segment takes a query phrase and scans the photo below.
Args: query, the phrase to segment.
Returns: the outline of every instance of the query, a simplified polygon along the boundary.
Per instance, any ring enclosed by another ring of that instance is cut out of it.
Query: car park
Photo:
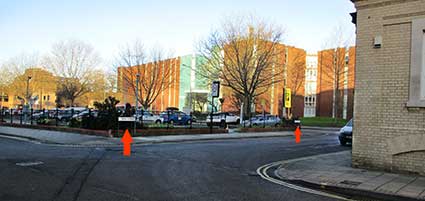
[[[154,123],[159,124],[164,122],[164,119],[158,115],[151,113],[153,112],[147,111],[143,111],[143,115],[141,115],[142,111],[140,110],[138,110],[137,119],[142,122],[147,124],[152,123]],[[136,116],[135,114],[134,116]]]
[[[57,116],[58,120],[61,121],[68,121],[76,114],[78,114],[86,110],[87,110],[87,108],[81,107],[74,107],[72,108],[68,108],[64,110],[60,110],[58,115]]]
[[[219,125],[223,126],[226,124],[239,124],[240,122],[240,117],[228,112],[222,112],[218,113],[214,113],[212,116],[212,121],[213,125]],[[208,115],[206,119],[207,125],[210,126],[211,124],[211,115]]]
[[[98,112],[97,110],[93,110],[89,111],[90,110],[85,110],[81,112],[73,115],[72,118],[73,119],[81,120],[85,117],[87,117],[91,115],[92,117],[96,117],[98,116]]]
[[[250,126],[248,125],[257,126],[263,126],[261,125],[270,126],[274,126],[276,127],[280,125],[281,124],[281,120],[278,116],[272,115],[266,114],[268,115],[258,115],[254,117],[251,118],[251,120],[245,120],[244,124]]]
[[[338,138],[341,145],[343,146],[347,144],[347,142],[352,143],[352,131],[353,123],[352,118],[345,126],[340,129]]]
[[[160,118],[162,118],[164,123],[174,124],[185,125],[191,124],[192,120],[192,117],[189,115],[183,112],[179,111],[166,111],[168,112],[163,112],[160,114]]]

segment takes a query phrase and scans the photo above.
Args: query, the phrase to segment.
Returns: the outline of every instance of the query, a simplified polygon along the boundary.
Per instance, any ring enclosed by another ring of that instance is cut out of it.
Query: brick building
[[[317,55],[318,62],[317,65],[317,75],[316,106],[316,116],[325,117],[335,117],[347,119],[351,119],[353,117],[354,97],[355,64],[355,47],[350,47],[348,48],[338,48],[319,51]],[[334,90],[336,87],[338,91]],[[336,107],[334,109],[334,103]]]
[[[57,78],[51,73],[41,68],[28,68],[22,75],[18,75],[9,85],[2,87],[2,91],[0,93],[0,108],[11,108],[13,109],[22,108],[25,103],[25,99],[27,95],[27,82],[28,84],[28,94],[32,100],[29,104],[35,109],[51,109],[56,107],[56,96]],[[27,81],[29,77],[31,77],[28,82]]]
[[[204,80],[197,72],[197,66],[199,66],[201,61],[200,57],[193,55],[187,55],[160,61],[156,65],[162,68],[162,70],[169,71],[166,75],[171,82],[168,88],[160,92],[158,96],[149,109],[156,111],[163,111],[168,107],[176,107],[183,111],[190,112],[187,96],[189,98],[191,93],[202,94],[208,97],[208,92],[206,84]],[[153,63],[146,63],[139,67],[122,67],[118,68],[118,90],[120,94],[119,97],[122,103],[129,103],[133,105],[135,101],[134,90],[132,85],[128,83],[130,79],[123,79],[124,73],[128,73],[134,76],[138,73],[140,68],[148,68],[152,67]],[[142,75],[140,79],[146,79],[143,77],[150,77],[149,73]],[[202,107],[206,109],[208,107]]]
[[[425,66],[424,62],[425,48],[425,1],[417,0],[396,1],[392,0],[353,0],[357,9],[357,17],[352,21],[357,22],[356,86],[354,116],[352,161],[354,166],[376,168],[392,171],[397,171],[419,173],[425,175]]]

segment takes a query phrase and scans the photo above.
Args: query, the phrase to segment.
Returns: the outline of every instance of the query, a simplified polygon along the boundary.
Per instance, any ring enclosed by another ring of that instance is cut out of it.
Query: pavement
[[[0,126],[0,136],[9,137],[34,141],[51,144],[64,145],[94,146],[108,146],[121,145],[120,139],[107,137],[83,135],[82,134],[65,132],[22,128]],[[294,132],[288,131],[281,131],[279,132],[245,133],[237,133],[233,132],[221,134],[184,135],[153,136],[145,137],[133,137],[133,144],[142,144],[161,143],[172,142],[195,141],[215,140],[230,139],[252,138],[292,136]],[[326,133],[326,131],[318,131],[315,133]]]
[[[337,192],[343,190],[345,193],[348,190],[355,194],[364,194],[373,197],[378,197],[386,199],[401,200],[425,200],[425,177],[416,175],[410,175],[390,173],[354,168],[351,167],[351,151],[340,152],[295,159],[293,160],[282,161],[279,168],[274,173],[281,179],[289,182],[322,189],[327,189]]]

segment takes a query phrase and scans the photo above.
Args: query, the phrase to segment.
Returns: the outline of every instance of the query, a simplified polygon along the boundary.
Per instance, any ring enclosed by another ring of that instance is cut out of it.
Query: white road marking
[[[273,167],[283,165],[281,164],[302,160],[316,157],[318,156],[309,156],[311,157],[307,157],[290,160],[283,161],[279,161],[268,164],[262,166],[257,169],[257,174],[261,176],[264,179],[279,185],[285,186],[285,187],[304,192],[313,194],[332,198],[337,199],[348,201],[355,201],[351,199],[350,199],[340,196],[320,191],[307,188],[296,185],[279,180],[272,177],[267,174],[267,170]],[[337,153],[333,153],[329,154],[324,154],[320,156],[326,155],[330,155],[335,154]],[[341,152],[336,152],[339,153]]]
[[[33,162],[24,162],[16,163],[16,165],[25,167],[27,166],[31,166],[40,165],[44,163],[40,161],[35,161]]]

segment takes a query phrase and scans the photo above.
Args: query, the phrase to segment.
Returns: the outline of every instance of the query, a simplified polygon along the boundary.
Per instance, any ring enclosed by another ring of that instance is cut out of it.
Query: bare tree
[[[67,101],[69,105],[74,106],[76,99],[89,92],[91,87],[94,83],[90,76],[99,64],[100,62],[100,58],[91,45],[79,40],[67,40],[55,43],[52,48],[51,53],[46,59],[45,62],[46,67],[59,77],[58,82],[58,95],[60,95]]]
[[[326,78],[321,80],[330,82],[333,92],[332,97],[333,101],[332,110],[332,117],[336,119],[336,118],[341,117],[339,109],[342,108],[342,104],[343,94],[342,89],[346,80],[346,76],[348,72],[347,64],[346,55],[348,54],[349,46],[351,42],[351,36],[343,26],[339,26],[335,28],[334,32],[328,40],[324,45],[326,50],[321,51],[318,56],[320,61],[319,66],[322,66],[321,73]]]
[[[200,42],[198,49],[199,54],[205,58],[205,62],[200,66],[201,75],[209,79],[209,81],[220,80],[223,86],[230,88],[237,97],[242,97],[244,105],[244,112],[245,116],[251,115],[251,106],[254,98],[268,91],[269,87],[274,83],[278,83],[283,79],[282,76],[276,76],[282,73],[283,60],[280,58],[284,49],[280,43],[283,36],[283,32],[281,28],[270,23],[251,17],[232,17],[225,19],[219,30],[212,32],[207,39]]]
[[[117,61],[118,63],[117,67],[119,87],[122,93],[128,93],[127,89],[130,89],[132,94],[136,94],[136,90],[138,95],[137,99],[145,109],[151,108],[151,106],[162,92],[168,89],[173,81],[172,76],[173,72],[171,66],[171,60],[166,59],[166,51],[160,48],[152,48],[148,53],[145,49],[143,45],[140,41],[136,41],[132,45],[128,45],[120,51]],[[136,84],[136,75],[140,75],[139,85]]]

